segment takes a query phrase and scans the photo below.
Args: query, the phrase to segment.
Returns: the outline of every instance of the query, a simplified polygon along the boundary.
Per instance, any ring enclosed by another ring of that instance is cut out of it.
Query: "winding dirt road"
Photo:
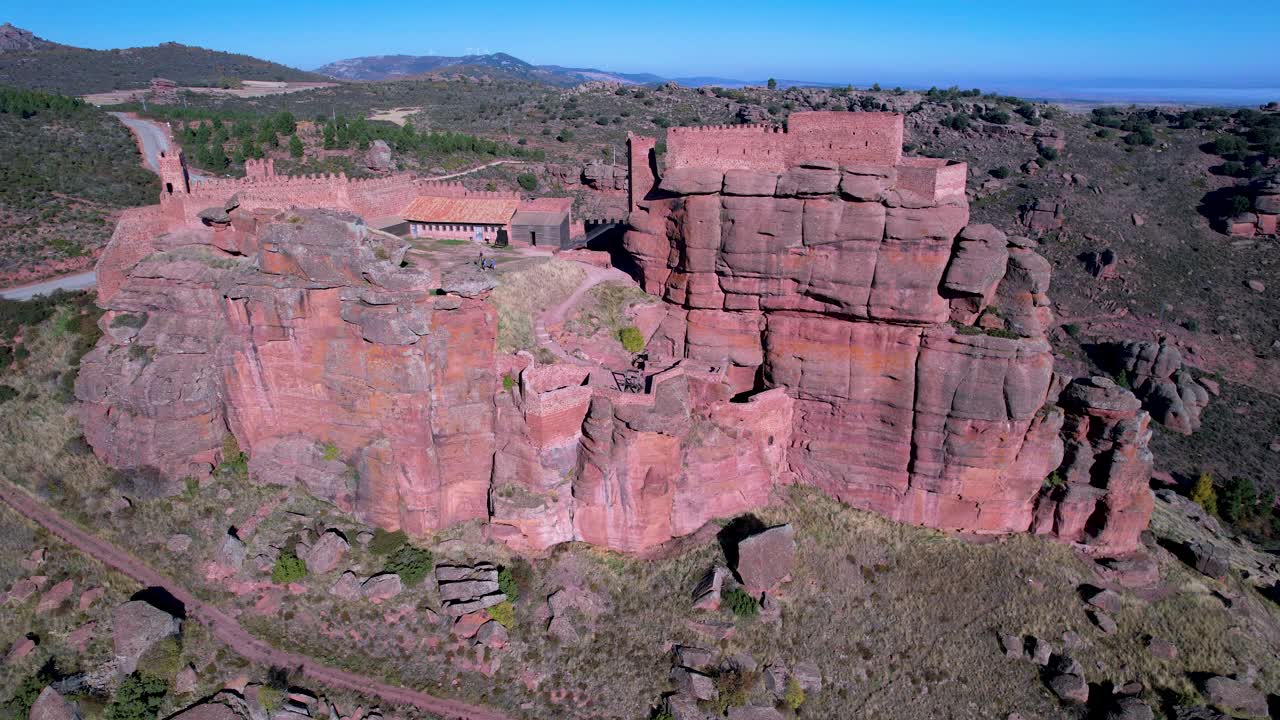
[[[495,710],[380,682],[376,679],[325,665],[307,656],[280,650],[248,633],[232,618],[217,608],[200,600],[183,586],[154,570],[124,550],[83,530],[60,516],[57,512],[5,481],[0,481],[0,498],[24,516],[101,563],[149,587],[161,587],[184,605],[187,616],[196,619],[208,627],[213,636],[232,650],[251,662],[300,670],[303,675],[321,684],[373,696],[395,705],[409,705],[450,720],[512,720]]]

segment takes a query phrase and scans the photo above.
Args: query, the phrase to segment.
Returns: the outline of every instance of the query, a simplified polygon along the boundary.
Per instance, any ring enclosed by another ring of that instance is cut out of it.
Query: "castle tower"
[[[168,151],[161,151],[158,158],[158,171],[162,184],[161,199],[162,203],[175,196],[187,196],[190,192],[190,186],[188,173],[183,154],[178,149]]]
[[[256,177],[261,178],[275,177],[274,163],[273,159],[267,158],[262,160],[249,159],[245,160],[245,177],[250,178]]]
[[[628,149],[628,186],[629,212],[635,212],[639,204],[656,186],[656,173],[655,138],[628,133],[627,143]]]

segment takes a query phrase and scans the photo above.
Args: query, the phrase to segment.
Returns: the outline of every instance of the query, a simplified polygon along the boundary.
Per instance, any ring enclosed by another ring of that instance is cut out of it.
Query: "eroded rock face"
[[[204,475],[222,459],[223,438],[230,432],[251,459],[251,474],[260,482],[302,485],[310,492],[383,527],[420,533],[463,520],[486,517],[493,434],[495,315],[481,300],[436,294],[437,281],[427,270],[399,266],[408,246],[400,240],[368,229],[353,216],[333,211],[301,210],[279,214],[236,214],[229,230],[180,230],[154,239],[155,252],[128,268],[118,290],[105,302],[104,339],[84,360],[76,389],[85,435],[98,454],[115,467],[153,468],[169,478]]]
[[[1077,447],[1079,458],[1116,454],[1115,474],[1081,478],[1080,507],[1098,511],[1092,522],[1043,526],[1034,516],[1050,493],[1045,481],[1064,458],[1063,409],[1057,406],[1052,353],[1044,334],[1053,324],[1048,297],[1051,267],[1029,241],[983,225],[970,226],[964,193],[923,193],[905,180],[916,167],[839,167],[830,163],[808,162],[780,173],[681,166],[639,196],[623,245],[638,265],[644,290],[669,302],[669,310],[648,348],[727,367],[735,393],[782,388],[794,401],[787,471],[846,502],[901,521],[981,533],[1006,533],[1043,527],[1069,540],[1132,549],[1150,511],[1144,413],[1128,418],[1133,430],[1107,449]],[[1120,467],[1121,456],[1135,461]]]
[[[1164,342],[1130,341],[1120,345],[1118,359],[1136,394],[1156,421],[1177,432],[1190,434],[1200,427],[1200,413],[1209,401],[1209,391],[1184,368],[1181,354],[1178,349]]]

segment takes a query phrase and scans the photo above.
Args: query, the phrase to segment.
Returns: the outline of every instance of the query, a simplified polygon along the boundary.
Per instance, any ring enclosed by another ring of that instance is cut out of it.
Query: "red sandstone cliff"
[[[231,228],[178,230],[149,240],[152,252],[124,270],[121,284],[103,300],[105,339],[83,361],[77,392],[86,437],[103,459],[119,468],[153,468],[169,478],[205,475],[220,458],[224,436],[230,431],[251,458],[250,471],[259,481],[303,484],[309,491],[384,526],[420,534],[462,520],[486,517],[493,434],[495,315],[481,300],[434,294],[439,281],[424,270],[399,267],[407,246],[396,238],[368,230],[353,216],[323,211],[297,211],[285,215],[237,214]]]
[[[794,117],[794,133],[770,128],[690,129],[673,134],[665,172],[658,172],[653,139],[631,138],[630,228],[624,240],[646,291],[665,300],[644,323],[650,354],[659,360],[642,393],[619,392],[606,369],[495,356],[495,312],[479,298],[434,292],[441,282],[429,269],[399,267],[407,246],[336,211],[267,211],[282,204],[334,206],[367,214],[403,201],[404,179],[350,185],[344,178],[262,179],[190,190],[175,170],[177,191],[159,206],[126,213],[99,266],[106,338],[83,362],[77,389],[86,437],[99,455],[116,467],[151,468],[172,479],[209,472],[229,432],[250,455],[250,475],[257,482],[294,483],[379,525],[421,534],[467,519],[488,519],[493,535],[524,551],[579,540],[634,552],[766,503],[778,482],[802,482],[897,520],[982,534],[1034,531],[1110,553],[1132,549],[1151,512],[1148,416],[1130,393],[1096,378],[1061,387],[1047,340],[1049,265],[1027,240],[968,223],[963,164],[900,157],[900,115],[826,113]],[[201,203],[222,205],[234,189],[241,206],[206,228],[194,215]]]

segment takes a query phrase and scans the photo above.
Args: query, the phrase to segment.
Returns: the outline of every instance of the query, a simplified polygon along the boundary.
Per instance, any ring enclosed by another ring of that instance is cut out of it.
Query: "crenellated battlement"
[[[896,113],[798,112],[791,115],[785,129],[770,123],[672,128],[668,129],[666,164],[667,169],[700,167],[722,170],[753,170],[777,172],[811,159],[820,158],[846,165],[896,166],[900,161],[903,135],[903,116]]]
[[[771,133],[784,133],[786,129],[781,126],[773,123],[752,123],[748,124],[728,124],[695,126],[673,127],[668,130],[669,134],[703,133],[708,132],[748,132]]]

